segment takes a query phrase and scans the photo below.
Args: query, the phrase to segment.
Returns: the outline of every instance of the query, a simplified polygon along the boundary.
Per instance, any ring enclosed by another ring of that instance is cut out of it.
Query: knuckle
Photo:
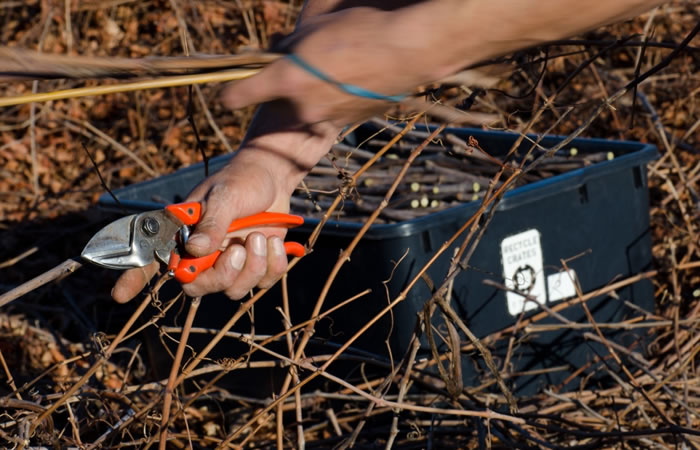
[[[270,265],[270,270],[273,274],[279,278],[285,273],[287,269],[288,261],[286,254],[281,255],[274,258]]]
[[[220,203],[226,203],[232,196],[232,190],[229,184],[224,182],[215,182],[209,189],[206,196],[206,200],[211,206],[218,207]]]
[[[276,283],[279,279],[279,277],[270,278],[266,277],[266,278],[262,280],[258,283],[258,287],[262,289],[268,289],[275,285]]]
[[[205,231],[209,232],[210,231],[218,231],[218,224],[216,218],[211,215],[206,215],[196,224],[196,230],[200,232]]]
[[[263,278],[258,282],[258,287],[263,288],[270,288],[280,280],[284,274],[286,269],[286,263],[283,267],[275,266],[270,266],[267,272]]]
[[[257,285],[265,277],[267,269],[266,264],[264,258],[258,258],[257,264],[252,265],[250,269],[247,274],[247,279],[250,280],[248,284]]]
[[[233,298],[243,298],[251,289],[259,284],[263,278],[265,274],[264,268],[254,270],[247,265],[244,271],[226,291],[229,296]]]
[[[182,285],[182,289],[187,295],[192,297],[205,295],[224,289],[218,286],[217,280],[212,270],[211,269],[199,275],[194,281]]]
[[[235,287],[237,288],[230,288],[224,291],[225,295],[231,299],[234,300],[239,300],[245,297],[247,294],[249,290],[247,289],[242,289]]]
[[[215,270],[212,278],[208,284],[207,288],[212,292],[218,292],[225,291],[233,282],[232,278],[229,273],[225,270]]]
[[[183,284],[182,287],[183,292],[187,295],[191,297],[196,297],[201,296],[206,294],[207,293],[203,291],[193,283],[189,283],[187,284]]]
[[[242,272],[245,272],[245,276],[248,278],[258,279],[262,278],[265,274],[267,267],[267,261],[265,256],[261,256],[253,253],[252,251],[248,251],[245,266]]]

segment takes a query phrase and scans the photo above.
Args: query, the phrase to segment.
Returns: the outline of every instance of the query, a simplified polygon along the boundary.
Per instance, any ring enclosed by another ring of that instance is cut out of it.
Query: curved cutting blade
[[[126,269],[146,266],[153,262],[156,256],[166,264],[170,253],[175,247],[176,243],[174,238],[181,225],[169,215],[162,210],[158,210],[124,217],[111,223],[95,234],[82,251],[81,256],[86,260],[94,264],[113,269]]]

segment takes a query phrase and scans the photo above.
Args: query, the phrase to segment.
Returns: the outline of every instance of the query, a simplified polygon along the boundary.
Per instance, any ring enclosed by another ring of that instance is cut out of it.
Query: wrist
[[[239,164],[244,167],[253,166],[267,173],[269,182],[274,184],[277,195],[290,196],[306,175],[330,149],[340,131],[334,127],[328,126],[318,133],[300,129],[274,131],[246,138],[231,164]]]

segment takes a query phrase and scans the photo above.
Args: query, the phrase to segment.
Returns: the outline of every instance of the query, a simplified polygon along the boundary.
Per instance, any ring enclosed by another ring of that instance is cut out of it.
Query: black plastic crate
[[[567,148],[575,147],[579,153],[612,152],[616,158],[513,189],[505,195],[470,261],[471,267],[457,276],[451,296],[452,306],[478,338],[514,324],[524,303],[523,297],[483,283],[487,279],[512,286],[512,279],[527,280],[531,294],[550,306],[574,294],[569,275],[561,270],[564,259],[584,293],[606,286],[614,280],[650,269],[651,259],[647,182],[645,164],[657,156],[654,145],[597,139],[575,139]],[[338,342],[352,335],[402,290],[441,245],[478,210],[479,202],[473,202],[419,218],[394,224],[373,225],[341,270],[330,292],[324,310],[369,287],[373,293],[345,307],[315,326],[319,337]],[[608,354],[604,347],[583,339],[581,330],[562,329],[517,336],[510,360],[509,372],[521,374],[507,379],[514,392],[527,395],[547,385],[558,385],[596,356]],[[297,265],[289,277],[290,300],[295,313],[293,320],[305,320],[338,256],[361,227],[360,223],[329,221],[312,252]],[[357,341],[356,347],[387,357],[385,341],[389,341],[394,359],[403,355],[416,325],[417,313],[432,295],[427,283],[420,281],[410,292],[408,297]],[[203,164],[197,164],[172,174],[114,191],[123,206],[134,211],[157,209],[166,203],[179,202],[204,176]],[[601,296],[586,302],[598,323],[617,322],[641,314],[637,309],[652,311],[654,306],[652,285],[647,279],[615,291],[613,296]],[[481,147],[496,157],[503,155],[518,138],[517,134],[461,128],[445,130],[465,139],[476,137]],[[278,292],[273,290],[256,308],[256,331],[279,331]],[[464,384],[475,386],[490,376],[478,354],[463,355]],[[445,277],[455,246],[446,251],[427,271],[429,279],[439,284]],[[638,332],[605,329],[607,338],[626,346],[641,340]],[[288,239],[304,241],[318,221],[309,218],[304,227],[290,230]],[[588,322],[582,308],[573,305],[560,313],[573,322]],[[502,363],[508,350],[507,339],[501,339],[491,347],[496,364]],[[228,155],[210,160],[211,173],[227,163]],[[539,143],[547,149],[562,141],[560,137],[548,136]],[[100,201],[103,206],[115,207],[111,196],[103,195]],[[438,331],[445,331],[438,313],[433,319]],[[595,378],[595,364],[581,374]],[[429,356],[429,346],[423,341],[421,351]],[[559,323],[557,319],[547,318],[538,323]],[[574,378],[564,388],[573,388],[579,380]],[[524,152],[531,144],[526,141],[520,146]]]

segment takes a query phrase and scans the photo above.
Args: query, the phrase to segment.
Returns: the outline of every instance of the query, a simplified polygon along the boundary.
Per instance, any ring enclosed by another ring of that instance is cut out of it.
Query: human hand
[[[436,54],[430,34],[435,32],[400,12],[358,7],[305,18],[295,32],[282,41],[273,50],[283,53],[291,53],[336,82],[354,86],[384,97],[396,96],[413,91],[417,86],[444,77],[462,65],[452,62],[445,64]],[[224,103],[233,109],[274,100],[283,100],[289,104],[300,124],[311,125],[330,123],[339,128],[386,110],[391,103],[381,99],[371,99],[344,91],[337,86],[321,79],[288,58],[280,58],[252,77],[236,82],[228,88],[223,97]]]
[[[283,244],[286,228],[262,227],[258,229],[251,229],[227,235],[225,230],[234,219],[265,211],[287,212],[289,201],[275,191],[275,183],[270,172],[258,164],[242,163],[238,160],[238,164],[231,164],[204,181],[188,196],[186,201],[199,201],[202,205],[202,218],[184,249],[193,256],[205,256],[217,250],[223,251],[212,268],[201,273],[194,282],[183,285],[183,289],[189,296],[198,296],[213,292],[221,291],[233,299],[240,299],[254,286],[269,287],[283,274],[288,263]],[[120,277],[113,291],[113,297],[120,302],[126,301],[141,291],[160,266],[157,262],[147,267],[129,270]]]
[[[290,196],[305,173],[320,157],[326,152],[337,132],[328,128],[329,134],[311,134],[305,131],[287,131],[268,134],[248,139],[230,163],[220,171],[206,179],[189,194],[186,201],[199,201],[202,205],[202,218],[187,243],[186,251],[194,256],[205,256],[219,249],[223,251],[213,267],[201,273],[194,282],[183,285],[183,289],[189,296],[198,296],[221,291],[234,300],[242,298],[254,287],[267,288],[273,285],[284,273],[287,267],[287,258],[283,244],[286,228],[271,227],[251,228],[227,235],[227,228],[234,219],[265,211],[288,212]],[[113,299],[121,303],[126,302],[139,293],[159,269],[159,263],[154,263],[147,267],[128,270],[119,279],[112,292]],[[303,148],[307,149],[300,157],[293,159],[285,153],[288,148]]]

